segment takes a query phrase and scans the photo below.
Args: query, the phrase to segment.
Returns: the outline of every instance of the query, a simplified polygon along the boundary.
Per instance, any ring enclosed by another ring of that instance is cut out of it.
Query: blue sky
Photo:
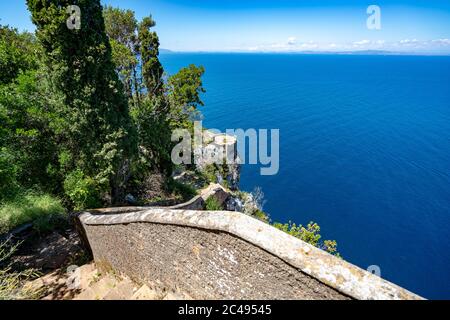
[[[383,0],[379,1],[351,0],[179,0],[102,0],[102,3],[134,10],[138,18],[150,14],[155,18],[162,47],[177,51],[272,51],[276,52],[311,51],[389,50],[394,51],[450,53],[450,0]],[[34,30],[24,0],[0,1],[0,22],[22,29]],[[381,10],[381,30],[368,30],[366,23],[368,16],[366,10],[369,5],[378,5]]]

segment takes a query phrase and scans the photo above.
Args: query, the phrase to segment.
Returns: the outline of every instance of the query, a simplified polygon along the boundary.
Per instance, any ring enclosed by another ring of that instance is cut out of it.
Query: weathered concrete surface
[[[420,297],[410,292],[312,246],[249,216],[235,212],[215,212],[160,209],[143,210],[133,212],[114,214],[105,214],[85,213],[80,216],[96,260],[110,263],[112,267],[132,277],[144,280],[151,285],[165,286],[171,289],[178,289],[196,299],[341,299],[349,297],[356,299],[420,299]]]
[[[147,283],[150,287],[182,292],[188,297],[196,299],[341,299],[346,297],[323,284],[263,250],[224,232],[211,232],[204,230],[179,226],[148,223],[137,223],[128,225],[86,226],[89,239],[91,239],[95,260],[108,262],[113,269],[126,274],[132,278]]]

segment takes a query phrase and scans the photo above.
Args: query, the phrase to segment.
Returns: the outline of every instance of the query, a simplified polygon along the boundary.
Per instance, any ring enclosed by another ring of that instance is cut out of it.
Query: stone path
[[[145,285],[138,285],[127,277],[110,273],[101,273],[96,267],[94,263],[82,266],[64,274],[55,272],[30,282],[25,285],[25,290],[34,290],[41,293],[42,300],[179,300],[184,298],[182,296],[174,293],[162,293],[152,289]]]

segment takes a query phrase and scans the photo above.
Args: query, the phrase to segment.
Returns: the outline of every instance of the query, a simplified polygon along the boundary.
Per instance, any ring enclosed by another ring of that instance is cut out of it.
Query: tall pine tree
[[[158,57],[159,53],[159,38],[156,33],[149,30],[157,24],[155,22],[150,15],[149,17],[145,17],[139,25],[138,30],[138,38],[140,42],[140,50],[142,61],[142,69],[143,79],[147,89],[149,96],[162,94],[163,86],[162,76],[164,71]]]
[[[123,87],[116,74],[111,55],[111,47],[106,33],[100,0],[27,0],[28,7],[32,14],[32,19],[37,27],[37,35],[46,53],[45,62],[47,73],[48,87],[55,115],[54,127],[61,135],[63,148],[71,154],[72,169],[80,170],[85,174],[96,179],[111,196],[113,203],[121,198],[121,190],[127,178],[129,162],[136,151],[136,140],[133,126],[130,117],[127,100],[123,92]],[[72,4],[81,8],[81,25],[79,29],[68,28],[67,23],[71,13],[67,10]]]

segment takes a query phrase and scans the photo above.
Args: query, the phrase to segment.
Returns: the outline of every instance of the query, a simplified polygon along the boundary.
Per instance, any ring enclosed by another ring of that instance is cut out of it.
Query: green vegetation
[[[17,182],[17,175],[18,167],[14,163],[14,156],[5,148],[0,148],[0,181],[3,181],[0,185],[0,200],[7,199],[12,197],[18,192],[19,186]]]
[[[213,164],[209,164],[205,166],[202,170],[197,172],[198,176],[204,180],[207,184],[212,183],[218,183],[219,177],[222,177],[223,179],[224,180],[219,183],[223,186],[229,188],[229,184],[228,181],[223,177],[227,177],[229,173],[229,169],[228,165],[224,162],[223,165]]]
[[[69,15],[65,9],[73,3],[68,0],[26,0],[37,30],[36,34],[22,33],[7,26],[0,27],[0,235],[22,224],[32,222],[38,231],[45,232],[64,222],[67,211],[124,204],[127,193],[144,196],[138,203],[147,203],[153,199],[163,200],[163,193],[185,201],[196,195],[196,189],[170,179],[173,167],[170,157],[172,148],[171,131],[177,128],[193,129],[193,120],[199,118],[199,107],[204,106],[200,95],[205,92],[202,81],[205,70],[202,66],[191,65],[170,76],[165,75],[159,56],[159,37],[153,30],[156,23],[150,15],[137,22],[134,12],[111,7],[103,9],[99,0],[81,0],[76,3],[81,9],[81,28],[72,30],[65,25]],[[336,241],[321,241],[319,225],[312,223],[305,228],[291,223],[284,224],[274,223],[275,227],[336,255]],[[261,191],[253,194],[253,205],[243,209],[246,213],[266,222],[271,221],[264,212]],[[208,182],[217,182],[217,175],[226,176],[229,167],[212,165],[199,174],[199,179]],[[146,192],[156,176],[164,177],[161,193]],[[1,288],[15,288],[18,278],[5,278],[5,270],[0,275]],[[217,201],[211,197],[206,204],[207,210],[223,210]],[[0,291],[0,299],[6,294]]]
[[[206,210],[209,211],[219,211],[223,210],[223,207],[218,200],[214,197],[209,197],[206,201]]]
[[[191,113],[196,112],[196,107],[202,104],[198,93],[204,92],[201,80],[204,71],[202,67],[190,66],[171,77],[165,77],[159,58],[159,39],[154,30],[155,22],[150,15],[137,22],[134,12],[110,7],[103,9],[99,0],[83,0],[76,2],[82,12],[80,29],[70,29],[65,25],[69,15],[65,9],[73,3],[67,0],[28,0],[27,4],[37,29],[35,34],[23,33],[7,26],[0,26],[0,233],[7,232],[21,223],[34,222],[37,229],[45,229],[51,226],[55,217],[68,211],[123,204],[128,193],[145,194],[149,179],[158,174],[166,178],[164,193],[185,199],[196,192],[192,188],[171,182],[172,165],[170,157],[172,147],[171,130],[175,128],[185,128]],[[149,199],[137,199],[144,203]]]
[[[84,208],[99,208],[101,205],[98,182],[94,179],[90,177],[86,177],[81,170],[76,170],[68,174],[64,182],[64,187],[65,193],[70,199],[73,202],[75,210],[81,210]]]
[[[36,61],[36,41],[34,35],[29,33],[23,33],[19,34],[17,30],[6,27],[0,26],[0,36],[4,41],[0,42],[0,85],[7,84],[14,80],[22,72],[32,69],[36,69],[37,66]]]
[[[80,1],[83,27],[77,30],[72,30],[66,27],[68,1],[27,0],[27,4],[32,15],[32,19],[37,28],[37,37],[42,47],[42,68],[46,71],[44,91],[51,97],[55,97],[53,101],[47,101],[54,116],[49,120],[60,140],[59,149],[67,154],[70,160],[66,164],[66,174],[74,170],[80,170],[86,175],[95,179],[103,191],[109,193],[112,203],[118,203],[123,196],[124,179],[121,173],[125,163],[132,158],[137,146],[127,102],[121,83],[118,78],[111,56],[111,46],[106,33],[102,10],[99,1]]]
[[[253,216],[258,219],[264,222],[270,223],[270,219],[268,215],[262,211],[258,209],[257,209],[253,212],[252,216]]]
[[[152,30],[157,24],[151,16],[144,17],[140,22],[136,19],[133,11],[116,8],[109,6],[104,9],[106,31],[112,45],[112,55],[115,62],[117,71],[127,94],[130,107],[130,112],[137,134],[138,151],[137,158],[132,162],[133,176],[139,180],[143,181],[153,172],[160,172],[169,177],[173,169],[173,165],[170,158],[171,152],[174,145],[171,139],[172,128],[192,128],[191,113],[198,112],[197,107],[203,105],[198,94],[187,94],[185,89],[173,93],[174,81],[179,88],[182,84],[173,79],[183,78],[189,86],[191,92],[204,92],[201,79],[203,67],[191,66],[170,77],[165,77],[164,71],[158,57],[159,53],[159,39],[157,34]],[[189,105],[189,109],[184,106]]]
[[[196,196],[198,192],[197,191],[196,189],[189,185],[178,182],[172,179],[169,179],[167,188],[169,192],[175,196],[177,198],[184,202],[189,200]]]
[[[61,201],[50,195],[46,194],[40,194],[30,191],[23,194],[20,193],[13,198],[5,202],[0,205],[0,234],[5,233],[14,228],[26,223],[33,222],[36,230],[40,232],[44,232],[52,229],[56,226],[66,221],[66,209],[62,206]]]
[[[191,65],[186,68],[181,69],[178,73],[170,77],[168,81],[168,96],[169,100],[174,107],[170,110],[172,121],[172,125],[176,127],[180,124],[187,128],[191,128],[192,124],[192,120],[196,120],[199,118],[198,107],[205,105],[201,99],[201,94],[206,92],[203,86],[201,78],[205,71],[204,67],[200,66]]]
[[[277,223],[273,223],[273,226],[280,230],[285,232],[295,237],[312,245],[328,252],[334,255],[340,256],[337,252],[337,245],[336,241],[326,240],[322,242],[321,240],[322,236],[320,234],[320,227],[317,223],[311,222],[308,224],[306,228],[301,225],[297,225],[294,223],[290,222],[285,224]]]
[[[215,164],[209,164],[200,172],[197,173],[208,183],[217,183],[217,175],[218,173],[217,168]]]
[[[238,199],[243,203],[243,212],[257,219],[269,224],[278,229],[288,234],[308,243],[329,253],[338,257],[341,257],[337,250],[337,242],[333,240],[322,240],[321,230],[319,225],[315,222],[311,222],[305,227],[291,222],[287,223],[281,223],[272,221],[269,215],[264,212],[263,209],[265,203],[264,194],[261,188],[257,187],[250,193],[239,191],[233,193],[233,196]]]
[[[162,75],[163,77],[163,68],[158,58],[159,52],[159,38],[155,32],[149,30],[157,25],[150,15],[149,17],[144,18],[138,26],[138,37],[140,44],[140,52],[142,60],[142,74],[146,88],[150,96],[154,96],[160,94],[163,88]]]
[[[139,82],[138,67],[139,44],[136,33],[138,24],[133,11],[129,10],[121,10],[109,6],[104,9],[103,14],[105,21],[105,27],[111,43],[113,61],[120,79],[123,83],[125,92],[132,105],[139,105],[141,93],[141,83]]]

